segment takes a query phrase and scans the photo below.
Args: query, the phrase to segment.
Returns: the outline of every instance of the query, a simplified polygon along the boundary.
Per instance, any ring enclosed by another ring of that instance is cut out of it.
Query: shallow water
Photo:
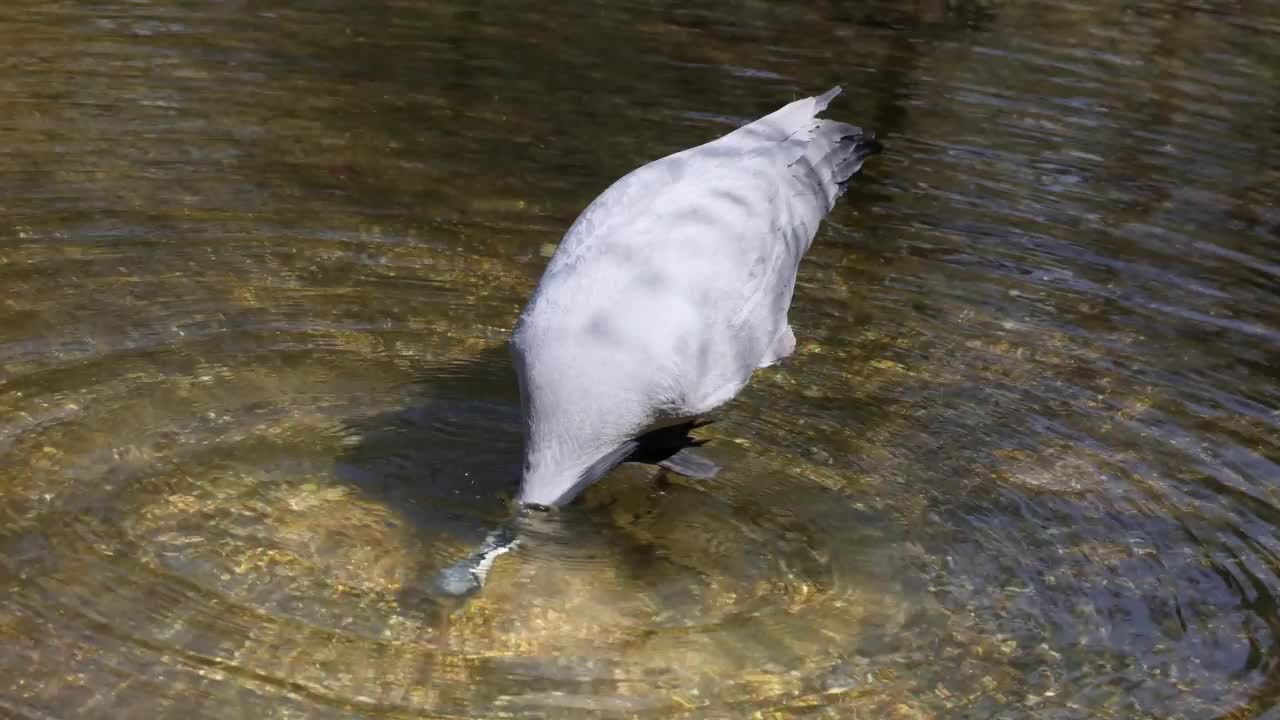
[[[491,5],[391,2],[16,2],[0,21],[0,537],[0,715],[28,718],[789,717],[856,718],[1280,718],[1280,198],[1280,12],[1273,3],[818,3],[803,11],[765,3]],[[847,89],[829,114],[876,129],[887,146],[832,214],[802,271],[792,314],[800,352],[782,367],[765,370],[704,434],[724,472],[714,481],[655,483],[652,470],[625,466],[495,565],[486,589],[466,605],[433,596],[424,580],[471,549],[503,514],[520,470],[519,410],[503,342],[553,243],[588,200],[626,170],[839,82]]]

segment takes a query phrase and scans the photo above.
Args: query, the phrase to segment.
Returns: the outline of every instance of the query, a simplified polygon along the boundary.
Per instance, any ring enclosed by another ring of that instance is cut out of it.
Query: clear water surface
[[[1280,718],[1280,10],[1274,2],[761,2],[410,2],[406,0],[13,0],[0,17],[0,639],[0,715],[22,718],[1221,718]],[[765,370],[706,434],[724,471],[715,481],[654,484],[651,469],[624,467],[495,566],[485,592],[463,606],[422,591],[422,579],[465,554],[503,513],[519,476],[519,413],[503,342],[553,243],[590,198],[627,170],[838,82],[847,88],[830,115],[876,129],[887,146],[831,216],[802,271],[793,312],[800,352],[783,367]]]

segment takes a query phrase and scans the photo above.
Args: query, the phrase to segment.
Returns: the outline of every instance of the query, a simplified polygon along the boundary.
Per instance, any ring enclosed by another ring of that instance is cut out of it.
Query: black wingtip
[[[840,138],[840,143],[849,143],[853,145],[847,159],[842,162],[841,169],[848,168],[840,174],[845,176],[836,183],[843,189],[851,179],[860,173],[864,161],[874,155],[878,154],[884,150],[884,145],[876,139],[873,132],[859,132],[855,134],[846,135]]]
[[[848,142],[853,143],[853,156],[859,161],[880,153],[884,150],[884,146],[880,141],[876,139],[873,132],[857,133],[840,137],[840,142]]]

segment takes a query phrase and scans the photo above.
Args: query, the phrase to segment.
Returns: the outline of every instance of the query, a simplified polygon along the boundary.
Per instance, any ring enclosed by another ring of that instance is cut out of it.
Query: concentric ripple
[[[27,718],[936,718],[1252,718],[1276,713],[1280,583],[1280,294],[1277,17],[1265,4],[1101,3],[652,4],[472,5],[450,2],[86,3],[16,1],[0,25],[0,415],[0,715]],[[767,370],[703,432],[722,474],[699,482],[625,465],[563,512],[522,525],[522,544],[496,561],[483,591],[466,602],[434,595],[429,580],[506,520],[521,468],[521,415],[504,340],[554,243],[586,201],[624,171],[839,81],[847,90],[833,114],[875,129],[888,147],[833,211],[801,273],[791,320],[800,342],[796,357]]]

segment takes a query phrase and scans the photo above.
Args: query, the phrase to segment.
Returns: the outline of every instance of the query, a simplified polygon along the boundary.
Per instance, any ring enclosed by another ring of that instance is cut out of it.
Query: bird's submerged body
[[[647,164],[617,181],[584,211],[565,236],[518,323],[511,343],[525,410],[526,456],[520,502],[552,506],[565,503],[636,450],[636,439],[649,431],[703,415],[735,397],[756,370],[791,354],[796,343],[787,318],[798,267],[821,222],[865,158],[879,150],[879,144],[854,126],[815,117],[839,91],[838,87],[821,96],[800,100],[714,141]]]

